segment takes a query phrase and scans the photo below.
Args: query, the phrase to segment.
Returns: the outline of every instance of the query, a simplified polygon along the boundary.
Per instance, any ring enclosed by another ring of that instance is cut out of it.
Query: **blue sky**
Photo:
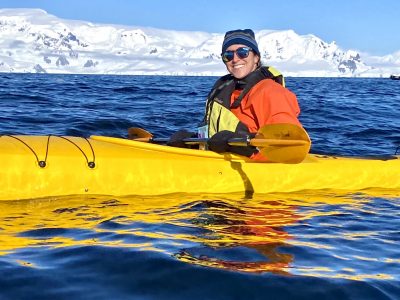
[[[0,8],[40,8],[60,18],[83,20],[99,23],[105,23],[152,27],[175,30],[200,31],[223,33],[228,30],[240,28],[251,28],[255,30],[268,29],[279,30],[292,29],[299,34],[314,34],[327,42],[336,41],[338,45],[345,49],[353,49],[377,55],[389,54],[400,50],[399,18],[400,12],[400,0],[334,0],[285,0],[281,1],[261,0],[199,0],[195,1],[175,0],[0,0]]]

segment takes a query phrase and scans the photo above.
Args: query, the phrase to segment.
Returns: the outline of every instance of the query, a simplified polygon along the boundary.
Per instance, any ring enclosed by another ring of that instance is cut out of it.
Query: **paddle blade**
[[[128,139],[135,140],[143,141],[147,141],[147,142],[151,140],[153,136],[151,133],[141,128],[133,127],[132,127],[128,129]]]
[[[302,144],[289,145],[283,146],[284,145],[278,146],[273,145],[259,148],[263,155],[267,157],[269,161],[273,162],[290,163],[299,163],[304,160],[309,152],[311,145],[311,141],[306,131],[300,126],[292,124],[285,124],[272,124],[261,127],[257,134],[256,138],[275,139],[284,141],[296,140],[305,142]]]

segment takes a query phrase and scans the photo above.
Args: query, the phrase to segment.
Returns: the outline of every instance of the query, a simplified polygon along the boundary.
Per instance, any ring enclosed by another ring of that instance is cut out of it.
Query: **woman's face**
[[[236,52],[234,52],[233,59],[225,63],[227,69],[229,73],[237,79],[241,79],[245,77],[257,68],[259,60],[259,57],[252,51],[250,51],[248,56],[244,58],[240,58]],[[247,48],[247,46],[239,44],[235,44],[227,48],[227,51],[234,51],[238,49],[243,47]]]

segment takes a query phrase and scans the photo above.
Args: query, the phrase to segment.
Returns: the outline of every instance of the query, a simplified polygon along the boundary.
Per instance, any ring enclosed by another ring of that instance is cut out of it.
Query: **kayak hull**
[[[247,158],[231,154],[219,154],[207,151],[177,148],[110,137],[93,136],[87,139],[79,137],[37,136],[1,136],[0,141],[0,155],[2,159],[0,190],[0,200],[12,200],[87,194],[123,196],[132,195],[160,195],[172,193],[234,193],[238,192],[255,193],[290,192],[305,190],[328,189],[356,191],[371,188],[400,189],[400,159],[396,157],[388,160],[335,157],[323,157],[316,155],[309,155],[302,163],[296,164],[266,163],[257,163]]]

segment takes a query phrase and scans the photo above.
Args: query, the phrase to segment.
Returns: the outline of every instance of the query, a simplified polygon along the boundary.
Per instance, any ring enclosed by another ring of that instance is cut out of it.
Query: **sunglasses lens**
[[[225,53],[223,55],[223,59],[226,63],[227,62],[231,61],[234,57],[234,51],[225,51]]]
[[[246,48],[242,47],[243,48],[238,48],[236,51],[237,54],[239,58],[243,59],[244,58],[248,57],[250,50],[250,48]]]

